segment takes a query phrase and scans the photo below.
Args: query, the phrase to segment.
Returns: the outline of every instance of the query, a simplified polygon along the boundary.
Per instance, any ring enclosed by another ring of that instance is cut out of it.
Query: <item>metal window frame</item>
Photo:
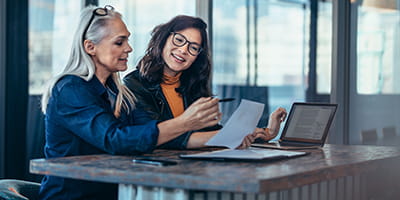
[[[5,165],[4,167],[5,159],[5,141],[6,137],[5,132],[5,92],[6,86],[5,82],[6,74],[5,76],[6,71],[5,66],[5,46],[6,38],[5,40],[6,20],[6,1],[0,1],[0,178],[6,177],[5,176]]]
[[[350,75],[350,57],[352,51],[351,40],[351,24],[352,16],[351,18],[352,10],[350,0],[346,0],[342,1],[332,1],[333,5],[333,10],[332,12],[333,16],[332,23],[333,36],[332,45],[332,65],[331,88],[331,94],[330,101],[339,105],[336,115],[336,119],[332,126],[331,131],[336,134],[330,134],[328,139],[330,143],[341,144],[349,144],[349,105],[350,83],[349,79]]]
[[[9,0],[4,2],[1,8],[4,9],[2,13],[3,17],[2,26],[3,30],[1,35],[2,51],[1,55],[4,56],[0,67],[2,76],[1,93],[1,97],[0,101],[2,106],[1,113],[2,122],[1,133],[1,159],[2,177],[11,178],[22,179],[28,172],[26,164],[26,119],[28,92],[28,39],[28,0],[17,0],[13,1]]]

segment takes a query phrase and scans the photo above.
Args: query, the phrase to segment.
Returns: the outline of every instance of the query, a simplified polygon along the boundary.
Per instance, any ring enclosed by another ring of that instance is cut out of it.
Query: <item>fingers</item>
[[[219,108],[218,99],[209,97],[202,97],[193,103],[189,108],[195,110],[193,111],[196,116],[197,114],[199,118],[205,119],[208,121],[214,119],[220,119],[221,113],[219,112]]]
[[[251,146],[251,145],[255,140],[256,138],[254,133],[250,134],[248,134],[243,140],[241,144],[236,148],[238,149],[243,149]]]
[[[279,122],[281,122],[285,121],[287,114],[287,112],[285,108],[280,107],[278,108],[270,115],[274,118],[279,120]]]
[[[242,148],[243,149],[248,147],[249,146],[249,142],[247,138],[245,137],[242,142],[240,146],[240,148]]]
[[[208,109],[212,107],[218,106],[219,99],[218,98],[208,97],[201,97],[192,104],[194,106],[198,106],[202,109]]]
[[[216,125],[221,119],[222,115],[222,114],[219,110],[219,108],[218,99],[210,97],[202,97],[197,100],[185,110],[183,114],[179,117],[184,120],[186,125],[192,128],[192,130],[197,130],[202,128]]]
[[[269,132],[264,131],[262,132],[257,132],[256,137],[257,140],[258,138],[263,140],[266,141],[270,140],[271,137],[270,136]]]
[[[261,129],[263,128],[256,128],[252,135],[254,136],[254,139],[261,139],[265,141],[267,141],[273,139],[277,134],[269,129],[270,128]]]

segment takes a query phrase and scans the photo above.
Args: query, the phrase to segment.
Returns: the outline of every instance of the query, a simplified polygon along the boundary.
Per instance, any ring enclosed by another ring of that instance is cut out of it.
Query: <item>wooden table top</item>
[[[382,166],[391,165],[400,166],[400,148],[384,146],[350,145],[328,145],[320,149],[306,150],[311,153],[306,156],[281,160],[257,162],[251,162],[231,161],[227,162],[219,161],[207,161],[180,159],[178,155],[211,150],[205,149],[192,151],[158,150],[146,156],[161,157],[176,161],[177,165],[162,167],[146,165],[136,165],[132,162],[133,156],[97,155],[67,157],[51,159],[35,159],[30,161],[30,169],[31,173],[105,182],[132,184],[146,186],[153,186],[194,190],[221,191],[231,192],[262,193],[291,188],[337,178],[380,170]]]

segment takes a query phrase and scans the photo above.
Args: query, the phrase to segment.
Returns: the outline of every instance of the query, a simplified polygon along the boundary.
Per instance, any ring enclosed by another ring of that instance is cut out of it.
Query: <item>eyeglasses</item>
[[[87,25],[84,30],[82,37],[82,41],[86,40],[85,39],[85,36],[95,16],[105,16],[107,15],[109,10],[113,11],[114,9],[115,8],[110,5],[107,5],[103,8],[97,8],[94,10],[93,11],[92,15]]]
[[[179,33],[173,32],[170,33],[173,34],[172,42],[175,46],[180,47],[184,46],[187,42],[189,44],[188,47],[188,51],[192,56],[196,56],[200,54],[202,50],[202,48],[199,44],[192,42],[188,41],[185,36]]]

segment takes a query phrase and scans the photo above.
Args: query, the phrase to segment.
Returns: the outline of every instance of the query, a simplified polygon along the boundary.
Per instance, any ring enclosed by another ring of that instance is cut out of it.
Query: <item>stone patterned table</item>
[[[133,156],[95,155],[67,157],[52,159],[35,159],[30,161],[30,172],[36,174],[60,176],[64,177],[95,181],[115,183],[119,183],[119,199],[224,199],[224,195],[236,199],[235,195],[242,195],[243,199],[264,199],[271,193],[278,191],[286,191],[286,195],[280,192],[275,199],[361,199],[379,197],[384,200],[380,190],[385,190],[385,194],[388,198],[399,197],[396,189],[400,186],[399,176],[395,174],[400,165],[400,149],[396,147],[356,145],[327,145],[320,149],[309,150],[309,155],[301,157],[275,161],[251,162],[239,162],[207,161],[180,159],[178,154],[185,154],[211,150],[207,149],[185,151],[165,150],[157,150],[153,153],[146,155],[177,161],[178,165],[162,167],[133,164]],[[319,184],[315,192],[311,189],[302,190],[303,186]],[[335,181],[332,188],[329,181],[342,179],[343,181]],[[195,196],[199,191],[204,193],[203,197]],[[387,184],[383,184],[380,179],[384,179]],[[350,182],[346,182],[349,176],[354,178],[350,178]],[[392,186],[394,190],[388,190]],[[341,187],[343,191],[339,191]]]

